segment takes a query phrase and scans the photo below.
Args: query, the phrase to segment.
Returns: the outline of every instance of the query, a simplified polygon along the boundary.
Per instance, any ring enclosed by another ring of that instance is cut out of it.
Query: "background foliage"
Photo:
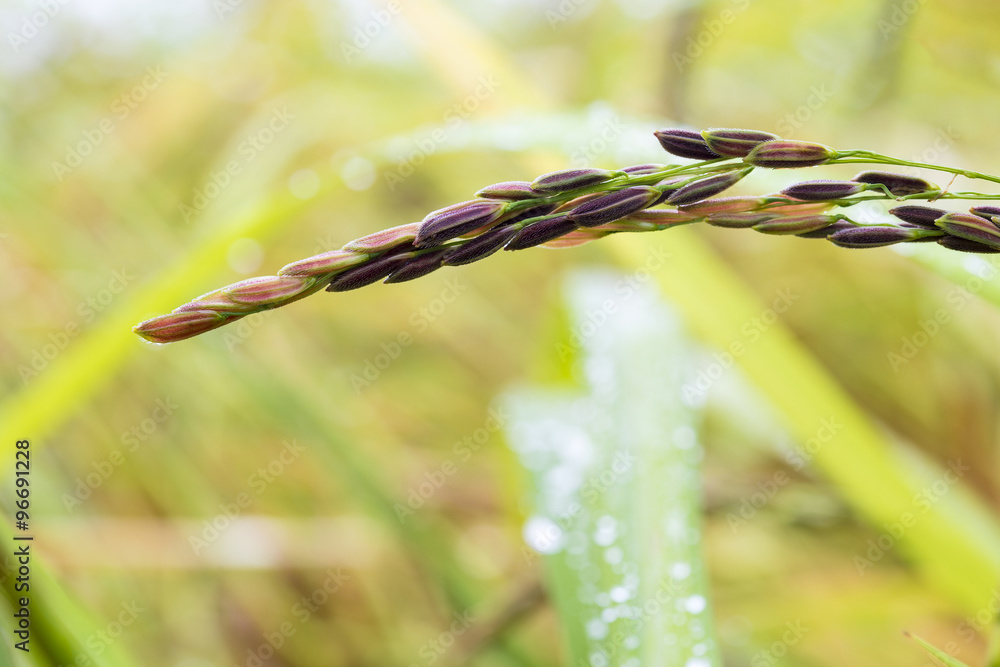
[[[32,438],[37,577],[50,579],[36,599],[37,664],[212,665],[559,664],[564,652],[557,617],[540,591],[538,561],[525,551],[521,527],[532,512],[526,477],[499,429],[506,416],[493,400],[513,384],[565,374],[559,343],[573,340],[560,308],[563,275],[573,267],[614,265],[634,279],[660,248],[666,259],[649,272],[703,346],[693,364],[705,373],[704,539],[720,650],[730,665],[917,665],[928,659],[900,631],[912,631],[972,665],[985,661],[1000,562],[998,432],[1000,300],[993,261],[938,252],[846,251],[823,242],[719,229],[675,230],[655,238],[613,239],[572,250],[510,253],[410,283],[327,296],[181,344],[153,348],[130,334],[129,326],[206,291],[463,200],[484,184],[574,165],[615,166],[666,159],[649,132],[666,125],[754,127],[786,136],[998,173],[995,109],[1000,93],[999,5],[983,1],[571,0],[536,2],[214,2],[5,3],[0,96],[0,303],[3,307],[0,443],[8,460],[16,437]],[[749,193],[777,189],[802,176],[758,171],[739,185]],[[917,519],[896,538],[905,511]]]

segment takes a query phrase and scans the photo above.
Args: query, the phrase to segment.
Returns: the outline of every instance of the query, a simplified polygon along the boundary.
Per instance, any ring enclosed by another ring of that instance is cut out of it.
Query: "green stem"
[[[874,163],[887,164],[940,171],[975,179],[985,180],[996,183],[1000,183],[1000,177],[990,175],[974,171],[924,163],[904,160],[865,150],[851,150],[847,151],[838,151],[836,157],[832,159],[831,163],[845,164],[850,163]]]

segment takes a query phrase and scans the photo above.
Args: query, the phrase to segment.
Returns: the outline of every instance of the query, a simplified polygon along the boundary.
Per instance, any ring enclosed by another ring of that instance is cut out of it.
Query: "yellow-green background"
[[[525,557],[519,530],[528,513],[521,471],[498,432],[466,463],[455,454],[454,444],[486,424],[496,395],[558,363],[554,342],[561,278],[575,266],[614,264],[633,272],[654,244],[673,256],[658,278],[698,339],[723,348],[784,289],[798,300],[714,388],[705,429],[706,546],[720,641],[728,665],[752,665],[796,621],[809,628],[779,665],[919,665],[928,660],[901,632],[910,630],[978,665],[987,653],[985,636],[965,632],[961,623],[995,598],[1000,559],[997,520],[998,291],[986,280],[967,297],[956,289],[990,264],[926,247],[917,259],[888,250],[847,251],[822,242],[719,229],[682,230],[566,250],[506,254],[409,283],[314,297],[241,328],[230,327],[184,343],[154,348],[130,334],[130,325],[208,291],[470,197],[482,185],[584,163],[605,167],[666,159],[649,131],[665,125],[751,127],[792,137],[998,173],[997,109],[1000,102],[1000,6],[983,1],[822,2],[818,0],[478,2],[186,2],[143,6],[70,0],[66,4],[6,3],[2,6],[0,172],[1,452],[10,461],[17,437],[33,440],[32,519],[38,576],[51,576],[65,593],[35,617],[84,642],[133,601],[144,610],[102,654],[109,664],[202,666],[240,664],[289,618],[296,630],[268,665],[431,665],[423,649],[450,626],[452,614],[473,609],[479,622],[434,664],[561,664],[558,620],[536,590],[538,561]],[[958,459],[971,468],[902,544],[860,575],[855,562],[906,500]],[[196,556],[187,539],[248,488],[254,501],[218,543]],[[807,470],[794,471],[780,453],[818,432],[821,416],[848,424]],[[727,517],[780,470],[791,479],[747,524],[734,532]],[[450,460],[456,472],[403,524],[392,507]],[[289,610],[339,567],[347,582],[303,624]],[[249,478],[278,455],[286,440],[306,449],[258,496]],[[117,451],[124,461],[80,505],[67,508],[65,495]],[[403,332],[413,339],[368,387],[351,381]],[[949,319],[904,365],[889,361],[942,308]],[[178,406],[133,451],[124,435],[153,415],[158,400]],[[804,175],[757,172],[739,185],[747,193],[774,191]],[[233,161],[240,171],[194,216],[183,210]],[[249,152],[243,142],[266,127],[278,109],[292,117],[265,148]],[[10,38],[47,6],[51,15],[30,39]],[[55,165],[82,142],[92,149],[68,174]],[[9,515],[12,497],[7,463],[2,504]],[[826,177],[851,176],[844,167],[821,170]]]

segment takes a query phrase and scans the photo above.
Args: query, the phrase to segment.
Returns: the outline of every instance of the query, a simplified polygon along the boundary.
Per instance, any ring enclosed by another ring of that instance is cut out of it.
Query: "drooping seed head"
[[[272,305],[284,302],[303,292],[313,285],[315,279],[311,277],[295,276],[267,276],[244,280],[220,289],[221,293],[234,302],[254,306]]]
[[[557,215],[528,225],[519,231],[517,235],[505,245],[505,250],[522,250],[542,244],[564,235],[578,228],[577,224],[564,215]]]
[[[1000,207],[984,205],[985,206],[976,206],[971,208],[970,212],[975,215],[982,217],[990,221],[999,226],[998,218],[1000,218]]]
[[[157,343],[165,343],[174,342],[195,336],[221,326],[235,318],[226,316],[211,310],[192,310],[188,311],[177,311],[149,319],[133,327],[133,332],[150,342]]]
[[[343,246],[343,250],[362,253],[379,253],[404,244],[411,244],[416,238],[423,223],[409,223],[377,232],[349,242]]]
[[[947,213],[948,211],[931,207],[915,205],[906,205],[889,209],[890,214],[907,223],[931,229],[936,229],[935,221]]]
[[[524,181],[507,181],[488,186],[481,189],[475,193],[477,197],[514,201],[518,200],[531,199],[537,197],[538,193],[531,188],[531,183]]]
[[[433,212],[424,218],[417,232],[414,244],[419,247],[433,246],[489,223],[501,216],[507,206],[503,201],[474,200]]]
[[[795,216],[779,216],[752,226],[757,232],[776,235],[793,235],[813,232],[827,227],[837,222],[837,217],[829,215],[799,215]]]
[[[680,206],[680,210],[688,214],[701,215],[715,213],[744,212],[757,209],[765,204],[765,200],[759,197],[747,196],[734,196],[706,200]]]
[[[717,213],[709,214],[705,220],[709,224],[713,226],[728,228],[749,228],[780,216],[778,216],[774,213],[762,211],[747,211],[745,212],[723,213]]]
[[[409,281],[426,275],[440,268],[443,264],[443,258],[450,248],[444,247],[420,254],[393,271],[385,278],[384,283],[397,283]]]
[[[928,192],[936,192],[940,190],[937,186],[923,179],[902,174],[877,171],[867,171],[858,174],[852,180],[860,183],[873,184],[880,184],[886,187],[891,194],[898,197]]]
[[[950,212],[936,220],[936,225],[951,235],[977,242],[1000,249],[1000,229],[990,221],[973,214]]]
[[[749,164],[760,167],[777,169],[782,168],[795,168],[822,165],[838,155],[833,149],[818,143],[780,139],[762,143],[755,147],[743,160]]]
[[[635,165],[621,169],[621,171],[627,174],[635,176],[651,174],[667,168],[667,165],[651,163]]]
[[[568,217],[577,224],[584,227],[594,227],[619,219],[646,208],[660,197],[660,192],[654,188],[645,186],[636,186],[608,193],[584,203],[568,213]]]
[[[653,132],[664,150],[676,156],[697,160],[713,160],[722,157],[710,149],[707,143],[699,132],[676,128],[670,128]]]
[[[863,184],[847,181],[825,180],[814,180],[796,184],[782,190],[781,194],[794,199],[805,201],[821,201],[844,198],[862,192],[868,188]]]
[[[279,276],[312,276],[316,277],[334,273],[364,262],[369,258],[369,254],[352,252],[341,249],[327,252],[291,263],[277,271]]]
[[[937,239],[938,243],[942,246],[955,251],[970,253],[989,254],[995,254],[1000,253],[1000,248],[998,248],[971,240],[955,236],[946,235]]]
[[[594,168],[581,168],[556,171],[538,177],[530,185],[535,192],[548,194],[565,192],[605,182],[615,177],[616,173],[604,169]]]
[[[870,248],[887,246],[902,242],[912,241],[930,235],[936,235],[932,231],[920,228],[911,228],[891,226],[852,226],[852,228],[840,230],[830,235],[829,240],[840,247],[851,248]]]
[[[396,254],[389,254],[373,259],[366,263],[347,270],[337,275],[325,289],[330,292],[338,292],[356,289],[373,283],[385,278],[408,262],[414,256],[411,252]]]
[[[747,168],[715,175],[686,185],[674,191],[665,199],[668,203],[678,206],[690,204],[710,198],[728,189],[752,171],[752,166]]]
[[[762,143],[780,139],[780,137],[771,133],[753,130],[724,128],[714,128],[701,133],[711,151],[721,156],[742,158],[747,156],[755,147]]]

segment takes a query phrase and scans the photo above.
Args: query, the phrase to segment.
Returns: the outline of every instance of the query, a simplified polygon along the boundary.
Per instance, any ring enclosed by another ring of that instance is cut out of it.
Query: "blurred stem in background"
[[[567,290],[570,331],[555,347],[560,357],[579,356],[576,371],[586,383],[586,394],[527,389],[506,398],[511,414],[508,438],[531,477],[535,514],[525,523],[525,540],[533,550],[543,555],[550,593],[563,626],[569,649],[568,664],[682,667],[711,667],[719,664],[712,626],[707,580],[701,545],[701,447],[696,429],[698,414],[680,399],[690,360],[690,348],[677,319],[649,285],[639,288],[634,277],[597,272],[573,274]]]

